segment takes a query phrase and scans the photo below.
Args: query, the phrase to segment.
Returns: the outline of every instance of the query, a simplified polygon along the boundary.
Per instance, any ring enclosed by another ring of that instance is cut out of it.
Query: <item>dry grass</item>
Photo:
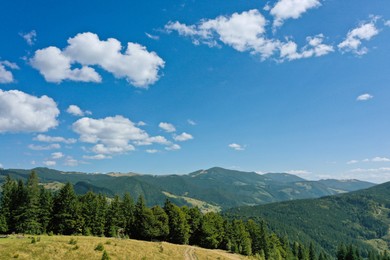
[[[228,253],[220,250],[210,250],[184,245],[176,245],[164,242],[150,242],[124,239],[104,238],[80,236],[40,236],[40,241],[31,244],[32,239],[27,236],[20,238],[16,236],[11,236],[8,238],[0,238],[0,259],[35,259],[54,260],[59,259],[76,260],[101,259],[103,252],[95,250],[99,243],[103,244],[104,248],[112,259],[171,259],[233,259],[246,259],[245,257]],[[73,239],[73,243],[69,242]]]

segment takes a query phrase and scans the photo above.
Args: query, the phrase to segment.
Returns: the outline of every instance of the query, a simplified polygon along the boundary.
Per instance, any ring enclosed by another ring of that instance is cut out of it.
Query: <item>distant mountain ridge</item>
[[[114,173],[104,174],[94,173],[64,172],[46,168],[38,168],[32,169],[37,173],[42,184],[59,183],[70,182],[75,185],[75,191],[82,194],[90,190],[103,193],[109,196],[116,194],[121,195],[128,191],[135,198],[140,195],[144,196],[150,205],[163,204],[169,193],[170,199],[177,204],[195,206],[188,201],[200,201],[204,207],[227,209],[233,207],[248,205],[256,205],[289,200],[321,197],[371,187],[375,184],[355,180],[345,181],[332,180],[318,181],[308,181],[297,176],[285,173],[270,173],[262,175],[252,172],[245,172],[215,167],[207,170],[200,170],[184,175],[146,175],[131,173],[124,174]],[[12,178],[25,180],[32,170],[14,169],[0,169],[0,184],[4,179],[9,174]]]

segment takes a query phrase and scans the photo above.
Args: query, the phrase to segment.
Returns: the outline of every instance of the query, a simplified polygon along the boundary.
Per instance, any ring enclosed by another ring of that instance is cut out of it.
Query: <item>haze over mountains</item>
[[[133,174],[93,174],[70,172],[63,172],[46,168],[38,168],[32,169],[38,174],[41,184],[50,189],[57,189],[67,182],[71,182],[74,186],[77,193],[83,194],[90,190],[110,196],[119,195],[129,192],[135,198],[142,194],[150,205],[163,204],[167,196],[174,202],[180,205],[198,206],[204,211],[216,211],[239,206],[255,205],[299,199],[316,198],[368,188],[375,184],[356,180],[331,180],[309,181],[294,175],[283,173],[270,173],[262,175],[252,172],[245,172],[214,167],[207,170],[200,170],[184,175],[164,175],[160,176]],[[0,174],[0,183],[8,175],[16,179],[26,179],[31,170],[15,169],[1,169]]]

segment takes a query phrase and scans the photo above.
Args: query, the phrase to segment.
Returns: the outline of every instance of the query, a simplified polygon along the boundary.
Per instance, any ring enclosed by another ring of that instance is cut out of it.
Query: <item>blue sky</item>
[[[135,172],[155,174],[182,174],[217,166],[246,171],[269,172],[289,172],[309,179],[330,178],[354,178],[378,182],[390,181],[390,85],[390,4],[382,0],[337,0],[209,1],[95,1],[3,1],[0,13],[0,91],[0,168],[30,168],[42,166],[69,171],[102,172]]]

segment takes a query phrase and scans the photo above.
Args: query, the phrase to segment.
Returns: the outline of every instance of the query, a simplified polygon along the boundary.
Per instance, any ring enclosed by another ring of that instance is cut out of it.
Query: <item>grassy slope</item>
[[[37,260],[42,259],[50,259],[54,260],[59,259],[76,260],[101,259],[103,252],[94,250],[99,243],[102,243],[109,256],[113,259],[209,259],[230,259],[234,260],[243,259],[250,259],[239,255],[229,253],[219,250],[209,250],[191,246],[170,244],[165,242],[150,242],[125,239],[106,238],[77,236],[40,236],[41,241],[33,244],[27,236],[23,238],[17,238],[15,235],[8,238],[0,238],[0,259],[33,259]],[[77,240],[77,245],[72,245],[68,243],[72,238]]]

